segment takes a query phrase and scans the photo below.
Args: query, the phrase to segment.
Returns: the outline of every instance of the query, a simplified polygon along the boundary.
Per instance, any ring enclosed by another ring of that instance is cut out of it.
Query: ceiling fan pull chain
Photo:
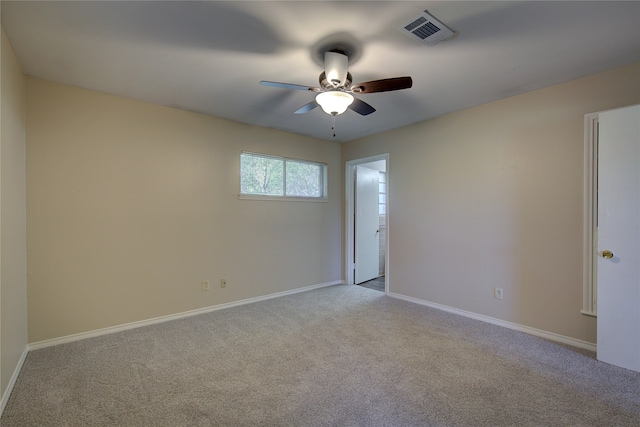
[[[333,136],[335,139],[336,135],[335,128],[335,124],[336,114],[334,114],[336,113],[332,114],[332,126]]]

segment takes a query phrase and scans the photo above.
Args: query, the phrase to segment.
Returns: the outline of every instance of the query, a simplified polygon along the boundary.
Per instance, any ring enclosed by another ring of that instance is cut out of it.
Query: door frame
[[[390,194],[389,153],[382,154],[358,159],[350,160],[345,162],[345,230],[346,234],[345,243],[345,283],[349,285],[355,284],[354,270],[355,266],[355,241],[354,237],[355,231],[355,174],[356,166],[381,160],[384,160],[386,165],[386,195],[386,227],[385,250],[385,294],[389,293],[390,274],[389,253],[390,221]]]

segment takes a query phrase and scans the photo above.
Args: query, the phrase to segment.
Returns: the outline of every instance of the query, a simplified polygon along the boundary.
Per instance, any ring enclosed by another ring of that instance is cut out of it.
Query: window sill
[[[250,200],[273,201],[301,202],[317,202],[324,203],[328,202],[328,197],[302,197],[280,196],[259,195],[243,194],[239,194],[239,200]]]

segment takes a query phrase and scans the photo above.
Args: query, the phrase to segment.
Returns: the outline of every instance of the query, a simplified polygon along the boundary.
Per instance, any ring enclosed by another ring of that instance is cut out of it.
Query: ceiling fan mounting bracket
[[[328,35],[313,45],[311,49],[311,55],[314,62],[319,66],[324,68],[324,56],[326,52],[335,52],[343,54],[349,58],[349,65],[354,64],[360,57],[362,53],[362,46],[360,42],[351,35],[344,32]]]
[[[326,52],[330,52],[339,53],[348,57],[349,59],[349,63],[353,64],[359,55],[356,52],[356,48],[345,43],[340,44],[334,44],[323,46],[319,48],[318,47],[314,53],[315,62],[324,67],[324,56]]]
[[[342,55],[349,56],[348,52],[346,52],[343,50],[338,48],[334,48],[327,51],[328,52],[338,53]]]

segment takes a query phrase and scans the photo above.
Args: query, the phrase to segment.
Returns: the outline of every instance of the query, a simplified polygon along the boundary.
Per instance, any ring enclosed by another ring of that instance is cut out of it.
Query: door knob
[[[606,259],[610,259],[614,257],[614,253],[612,251],[608,250],[603,250],[602,253],[602,257]]]

